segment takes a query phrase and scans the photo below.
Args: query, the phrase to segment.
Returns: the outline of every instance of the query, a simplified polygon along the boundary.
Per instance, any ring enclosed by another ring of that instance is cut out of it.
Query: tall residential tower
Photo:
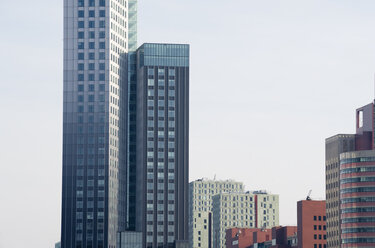
[[[137,115],[136,128],[137,138],[136,147],[137,151],[136,176],[137,183],[136,204],[136,231],[143,231],[143,241],[147,248],[170,247],[175,247],[176,243],[182,244],[188,241],[188,207],[189,139],[189,45],[173,44],[153,44],[145,43],[137,51]]]

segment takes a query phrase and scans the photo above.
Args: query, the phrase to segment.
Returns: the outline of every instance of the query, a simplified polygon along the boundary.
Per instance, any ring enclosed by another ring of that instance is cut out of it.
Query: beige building
[[[279,225],[279,195],[269,194],[264,191],[255,191],[251,192],[221,193],[213,197],[213,248],[225,248],[225,239],[226,229],[231,228],[271,228]]]
[[[244,188],[243,183],[230,180],[223,181],[219,180],[200,179],[190,183],[189,188],[189,230],[190,248],[197,248],[201,247],[208,248],[213,248],[212,244],[213,240],[212,231],[212,200],[213,196],[221,193],[222,192],[234,192],[239,193],[244,192]]]

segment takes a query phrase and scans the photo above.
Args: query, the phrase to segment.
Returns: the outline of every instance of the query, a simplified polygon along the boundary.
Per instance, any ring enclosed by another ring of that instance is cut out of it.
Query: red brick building
[[[243,229],[233,228],[226,230],[226,248],[247,248],[254,247],[254,244],[258,244],[258,247],[264,247],[265,245],[270,248],[288,248],[295,247],[290,243],[291,237],[296,236],[297,230],[296,226],[281,226],[270,229],[259,229],[241,228]],[[272,244],[272,246],[268,246]]]
[[[262,242],[267,241],[272,239],[272,233],[271,229],[246,228],[231,228],[226,230],[226,247],[229,248],[247,248],[249,247],[258,241]]]
[[[297,202],[297,206],[298,242],[298,248],[326,248],[326,201],[305,200]]]

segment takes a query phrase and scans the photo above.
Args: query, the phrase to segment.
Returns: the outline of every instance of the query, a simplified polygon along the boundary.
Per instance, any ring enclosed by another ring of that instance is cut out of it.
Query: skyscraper
[[[342,237],[347,235],[343,235],[342,227],[344,226],[342,216],[344,216],[342,206],[343,196],[347,197],[348,194],[343,193],[344,188],[349,188],[340,179],[343,175],[342,167],[346,167],[344,161],[342,161],[342,156],[347,153],[351,156],[359,156],[355,151],[374,150],[374,104],[371,103],[356,110],[356,134],[340,134],[326,139],[326,200],[327,234],[327,248],[337,248],[342,247],[343,243]],[[367,194],[375,195],[375,191],[367,191]],[[355,208],[353,213],[359,213],[360,208]],[[351,165],[355,167],[357,165]]]
[[[116,247],[116,233],[130,225],[132,220],[127,219],[129,211],[134,210],[127,202],[128,181],[129,175],[126,165],[128,158],[127,152],[128,106],[128,83],[132,82],[127,79],[133,74],[128,73],[128,53],[136,50],[136,0],[127,1],[123,0],[64,0],[64,96],[63,119],[63,181],[61,243],[63,248],[80,247]]]
[[[174,247],[175,243],[184,244],[188,239],[188,198],[189,120],[189,46],[177,44],[153,44],[145,43],[137,51],[137,115],[136,128],[137,138],[136,147],[137,151],[136,174],[136,231],[143,231],[143,241],[147,248],[168,247]]]

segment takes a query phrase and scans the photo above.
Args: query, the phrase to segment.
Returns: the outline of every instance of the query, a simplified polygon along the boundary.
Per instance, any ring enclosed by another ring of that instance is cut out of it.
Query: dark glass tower
[[[189,125],[189,46],[177,44],[143,44],[137,51],[137,140],[136,144],[137,150],[137,165],[136,178],[137,182],[136,219],[136,231],[143,231],[143,242],[146,248],[173,247],[186,244],[188,239],[188,185]]]
[[[116,233],[125,229],[130,224],[126,217],[128,210],[127,181],[129,176],[127,168],[128,91],[129,84],[128,75],[128,52],[135,52],[136,45],[136,0],[127,1],[123,0],[112,1],[108,0],[64,0],[64,95],[63,118],[63,175],[61,244],[63,248],[98,247],[116,247]]]

